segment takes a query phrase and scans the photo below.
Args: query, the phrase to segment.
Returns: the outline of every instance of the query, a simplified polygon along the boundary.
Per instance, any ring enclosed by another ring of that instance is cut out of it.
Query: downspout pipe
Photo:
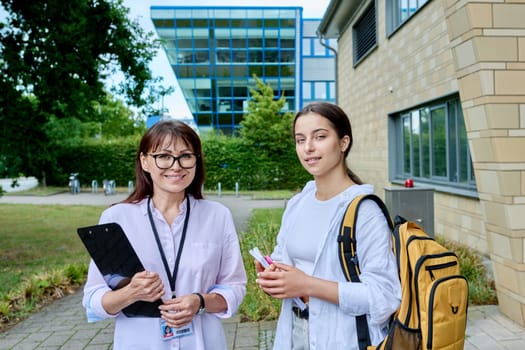
[[[322,34],[318,31],[316,32],[317,36],[319,39],[319,44],[333,52],[335,58],[334,63],[335,61],[335,68],[334,72],[335,80],[335,84],[336,104],[338,104],[339,100],[339,90],[337,85],[338,69],[338,54],[337,50],[324,42],[325,39]]]

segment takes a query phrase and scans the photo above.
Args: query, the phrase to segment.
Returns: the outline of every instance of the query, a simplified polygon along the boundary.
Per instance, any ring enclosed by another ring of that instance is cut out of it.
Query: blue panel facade
[[[247,109],[247,102],[250,97],[250,88],[255,86],[253,74],[272,86],[276,97],[285,96],[287,102],[284,109],[294,111],[302,107],[303,96],[302,91],[303,60],[302,49],[303,30],[302,7],[166,7],[153,6],[151,10],[151,18],[165,50],[185,98],[200,128],[211,127],[226,134],[234,134]],[[326,90],[330,89],[329,84],[323,81]],[[330,57],[331,64],[334,65],[334,58]]]

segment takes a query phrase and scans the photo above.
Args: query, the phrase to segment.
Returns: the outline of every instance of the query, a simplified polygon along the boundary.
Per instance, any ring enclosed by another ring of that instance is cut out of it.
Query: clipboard
[[[94,262],[103,276],[108,286],[113,290],[121,288],[128,284],[135,273],[145,270],[135,251],[121,227],[118,223],[117,222],[77,228],[77,232],[80,238]],[[161,298],[154,302],[138,301],[126,307],[122,311],[127,317],[160,317],[160,311],[157,307],[162,304]]]

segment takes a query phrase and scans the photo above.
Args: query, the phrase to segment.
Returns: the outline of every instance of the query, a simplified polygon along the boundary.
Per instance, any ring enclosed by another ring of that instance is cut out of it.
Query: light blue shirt
[[[183,295],[196,292],[207,293],[217,293],[223,296],[227,303],[227,310],[222,313],[207,313],[195,316],[193,320],[193,334],[167,341],[161,340],[160,318],[127,317],[122,312],[112,316],[104,310],[101,304],[102,297],[109,289],[95,264],[91,261],[84,291],[83,303],[90,322],[111,317],[115,318],[114,349],[227,349],[226,341],[221,319],[233,316],[245,295],[247,281],[238,239],[231,213],[228,208],[217,202],[202,200],[196,200],[190,196],[190,216],[176,282],[176,294]],[[169,282],[147,214],[147,199],[135,204],[118,204],[107,209],[101,214],[100,223],[116,222],[120,224],[146,270],[153,271],[161,276],[167,296],[171,295]],[[186,212],[185,200],[181,206],[181,212],[170,227],[164,219],[161,213],[154,208],[152,212],[157,230],[172,272]]]
[[[309,297],[309,341],[311,350],[341,349],[358,350],[355,320],[356,315],[366,314],[368,322],[372,344],[376,346],[386,335],[388,322],[391,315],[399,307],[401,298],[401,289],[394,255],[392,251],[391,234],[386,221],[380,209],[373,202],[365,202],[361,205],[356,226],[357,251],[361,274],[359,283],[347,282],[339,262],[337,238],[342,218],[347,206],[352,199],[361,194],[373,193],[373,187],[369,185],[353,185],[339,195],[339,203],[327,232],[320,232],[321,238],[317,251],[312,275],[319,278],[338,282],[339,306],[320,299]],[[292,264],[286,248],[291,242],[287,240],[304,214],[300,211],[302,201],[307,199],[311,193],[316,191],[315,181],[308,182],[302,192],[296,195],[288,202],[277,239],[277,244],[272,255],[273,260]],[[274,342],[274,350],[291,349],[292,321],[292,299],[284,299],[282,305]]]

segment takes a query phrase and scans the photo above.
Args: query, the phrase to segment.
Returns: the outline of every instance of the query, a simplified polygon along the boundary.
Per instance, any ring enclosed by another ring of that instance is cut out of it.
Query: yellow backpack
[[[357,243],[354,229],[360,204],[367,199],[373,200],[381,209],[392,231],[393,248],[397,263],[402,292],[402,299],[399,309],[392,315],[388,335],[378,346],[371,346],[366,315],[357,316],[356,321],[359,350],[462,350],[464,346],[468,303],[468,283],[464,276],[460,275],[459,262],[455,253],[448,250],[426,234],[421,227],[398,216],[393,224],[385,204],[379,197],[370,194],[359,196],[350,203],[343,218],[338,239],[339,249],[339,257],[343,271],[348,281],[359,282],[360,272],[356,253]]]

